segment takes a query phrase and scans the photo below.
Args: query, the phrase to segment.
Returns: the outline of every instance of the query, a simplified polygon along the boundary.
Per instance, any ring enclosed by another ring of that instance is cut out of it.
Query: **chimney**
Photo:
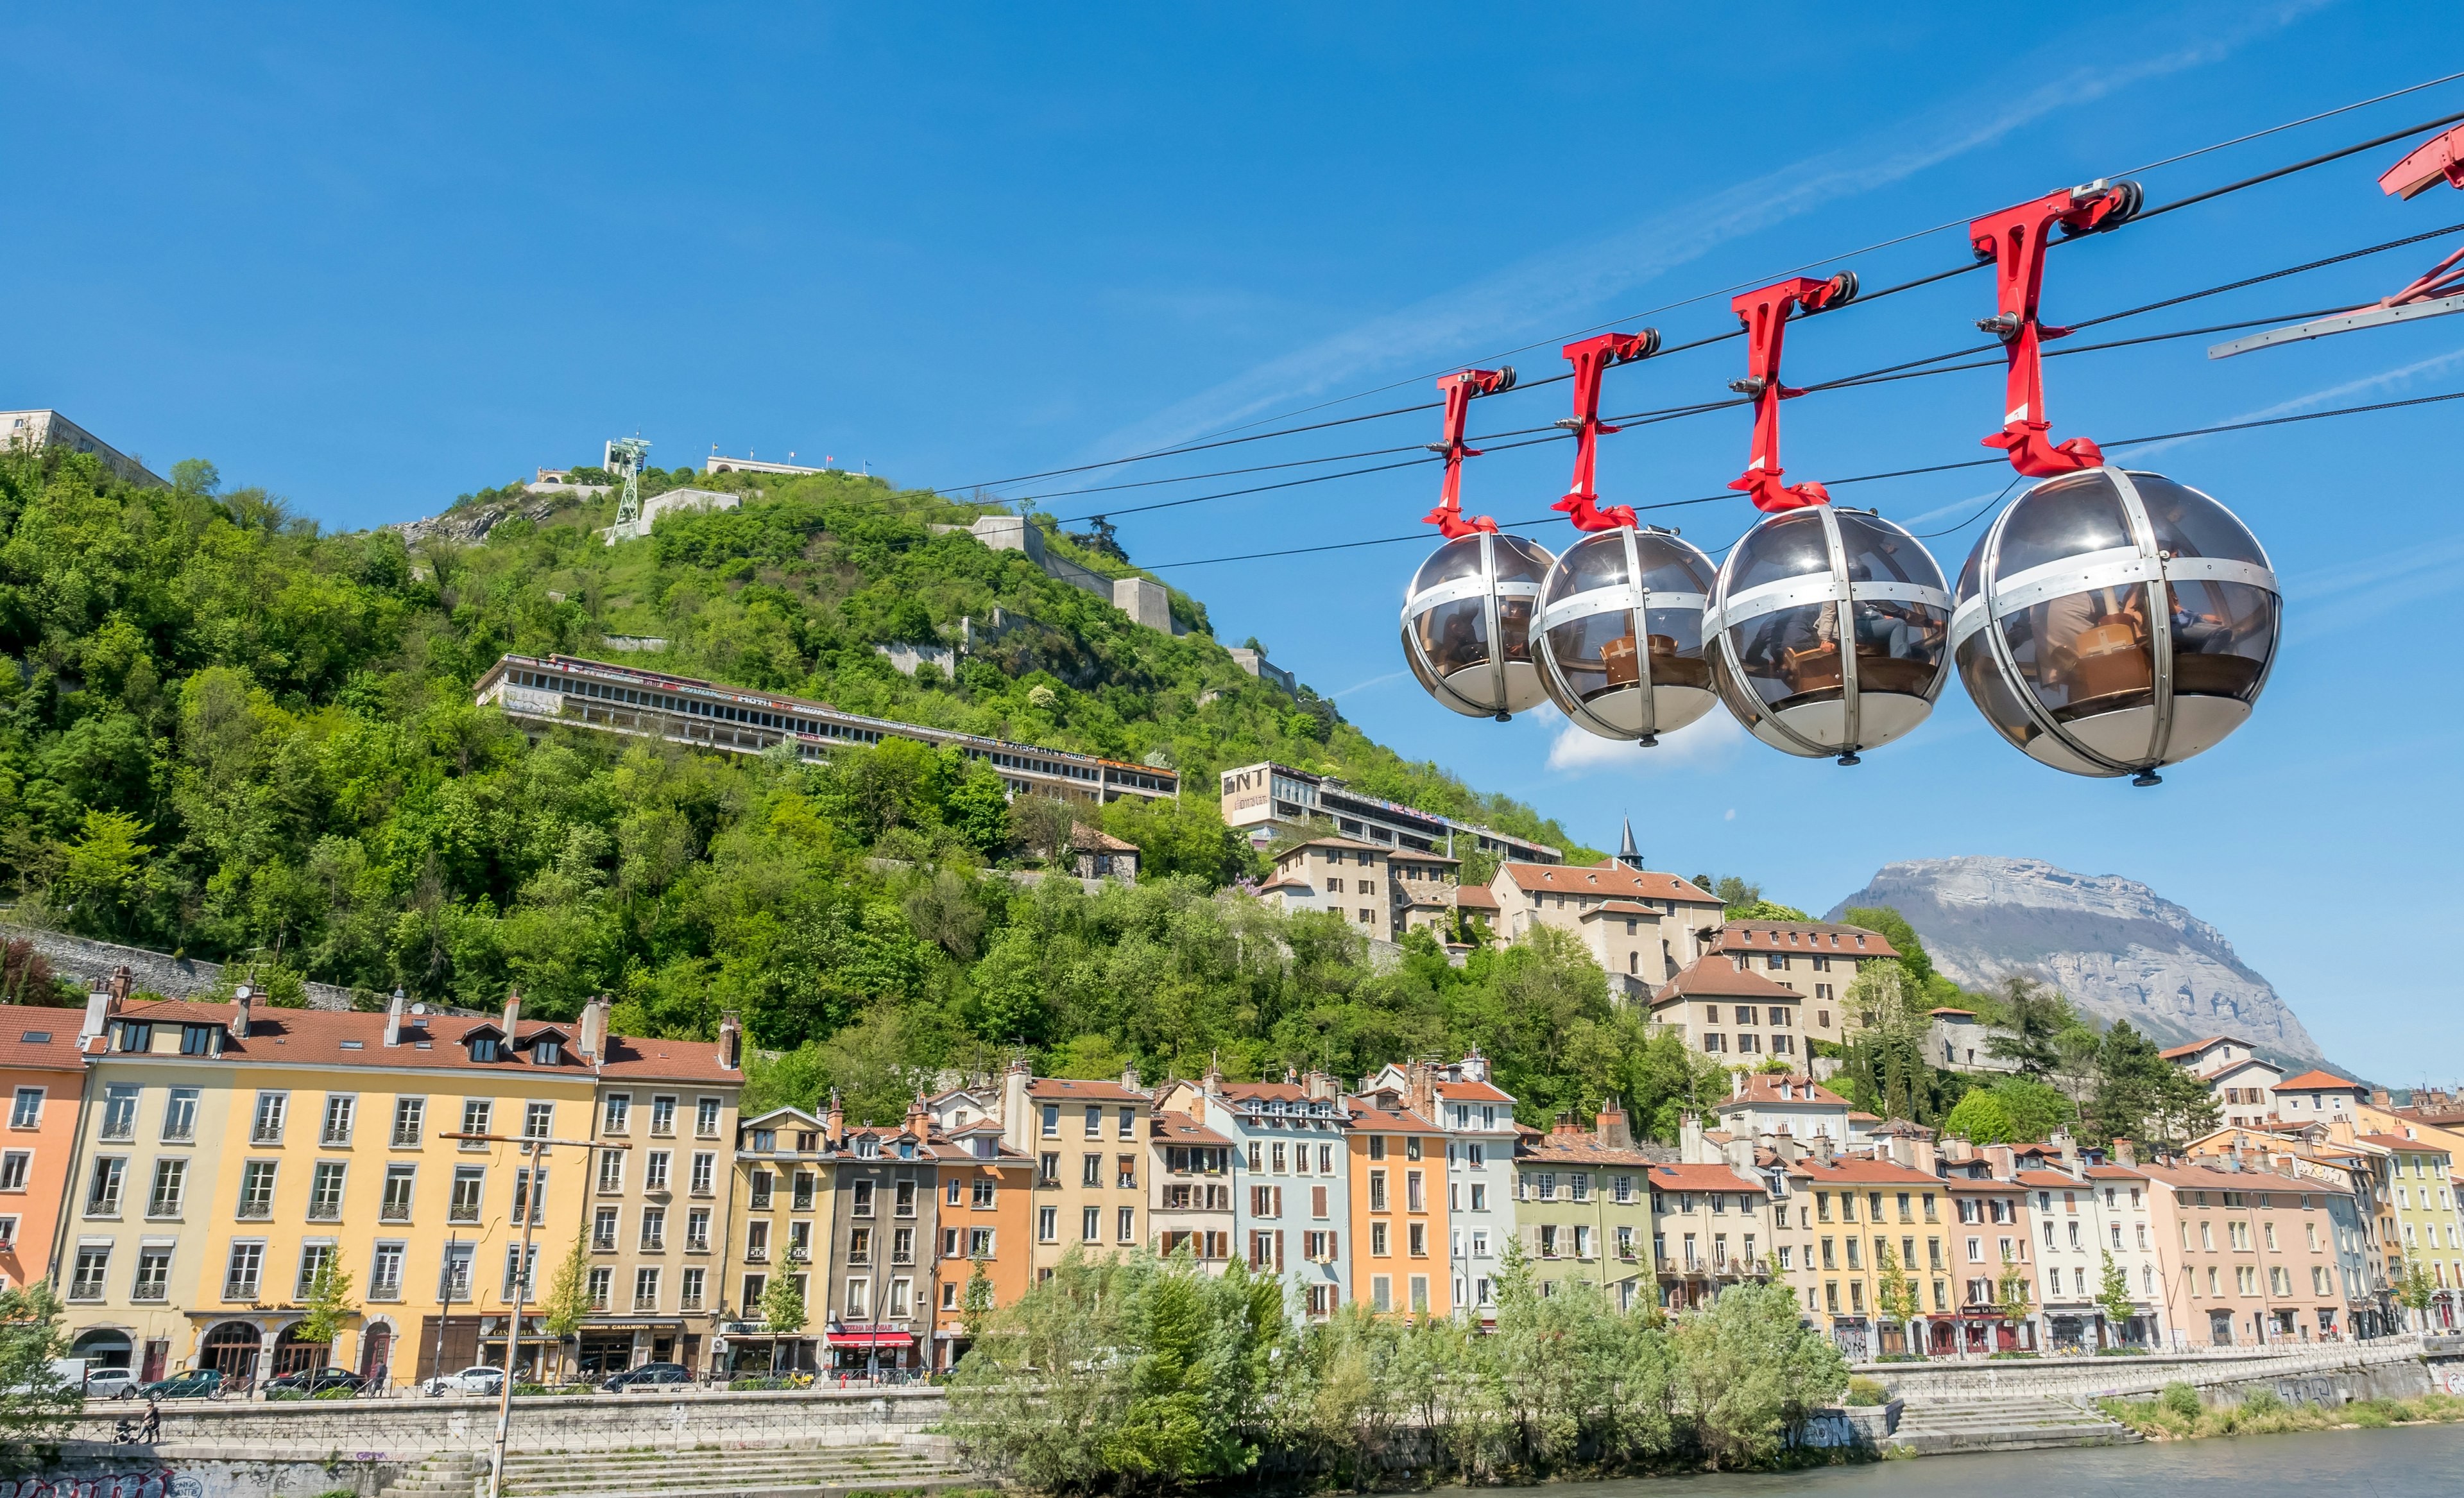
[[[1574,1114],[1569,1111],[1559,1112],[1553,1117],[1551,1132],[1552,1135],[1558,1136],[1578,1135],[1584,1132],[1575,1120]]]
[[[383,1043],[385,1047],[391,1049],[401,1045],[401,1031],[407,1006],[407,995],[404,989],[398,986],[392,996],[387,1008]]]
[[[1125,1066],[1121,1078],[1121,1086],[1127,1090],[1135,1092],[1143,1090],[1138,1070],[1133,1065]]]
[[[501,1024],[505,1038],[505,1044],[509,1046],[513,1046],[515,1033],[520,1015],[521,998],[517,989],[509,989],[505,1002]]]
[[[1338,1100],[1340,1093],[1339,1082],[1332,1074],[1313,1069],[1302,1078],[1307,1097],[1314,1101],[1332,1102]]]
[[[1953,1163],[1965,1163],[1974,1157],[1972,1143],[1964,1137],[1947,1137],[1943,1142],[1942,1151],[1943,1158]]]
[[[2370,1095],[2370,1101],[2372,1106],[2382,1109],[2389,1108],[2391,1104],[2389,1091],[2383,1088],[2372,1089]]]
[[[1746,1074],[1742,1071],[1731,1072],[1731,1098],[1742,1097],[1747,1090]]]
[[[723,1068],[732,1071],[740,1071],[742,1068],[742,1030],[739,1011],[733,1009],[722,1010],[718,1033],[718,1062]],[[604,1017],[600,1024],[604,1035],[605,1023]]]
[[[839,1091],[834,1086],[828,1096],[825,1116],[826,1136],[830,1144],[835,1147],[842,1143],[845,1135],[845,1114]]]
[[[1814,1152],[1815,1158],[1825,1165],[1831,1164],[1835,1158],[1835,1142],[1831,1135],[1826,1132],[1817,1135],[1815,1139]]]
[[[612,1003],[608,996],[604,993],[585,1003],[581,1019],[578,1049],[584,1065],[597,1066],[604,1060]]]
[[[98,982],[88,996],[79,1034],[80,1046],[85,1042],[103,1034],[107,1028],[109,1016],[117,1008],[117,1002],[107,988]]]
[[[2084,1179],[2083,1168],[2076,1141],[2066,1127],[2055,1131],[2052,1142],[2057,1146],[2064,1172],[2077,1180]]]
[[[919,1141],[925,1140],[930,1133],[930,1114],[924,1094],[919,1090],[911,1102],[906,1115],[905,1132]]]
[[[250,984],[243,982],[235,987],[233,1000],[234,1017],[231,1026],[231,1033],[234,1039],[247,1039],[251,1033],[250,1023],[253,991]]]
[[[126,1002],[133,991],[133,976],[131,968],[125,964],[120,964],[115,970],[109,982],[109,994],[116,1003]]]
[[[1475,1046],[1467,1049],[1458,1068],[1464,1081],[1485,1083],[1488,1079],[1488,1064],[1485,1054]]]
[[[2017,1167],[2015,1154],[2012,1146],[2005,1144],[1991,1144],[1983,1147],[1980,1153],[1988,1162],[1994,1178],[2007,1180],[2015,1176]]]
[[[1892,1162],[1904,1168],[1915,1169],[1914,1141],[1904,1134],[1895,1132],[1887,1136],[1887,1154]]]
[[[1680,1116],[1680,1161],[1690,1164],[1708,1163],[1706,1146],[1699,1114],[1688,1111]]]
[[[2136,1168],[2135,1144],[2131,1139],[2118,1137],[2112,1141],[2112,1157],[2119,1166],[2125,1168]]]
[[[1030,1115],[1029,1088],[1032,1078],[1031,1064],[1023,1055],[1013,1059],[1004,1071],[998,1106],[1005,1144],[1015,1152],[1027,1154],[1034,1127]]]
[[[1940,1175],[1938,1151],[1935,1141],[1930,1138],[1921,1138],[1912,1141],[1914,1160],[1913,1168],[1928,1176]]]
[[[1604,1102],[1595,1119],[1595,1133],[1600,1145],[1605,1148],[1624,1150],[1633,1148],[1633,1138],[1628,1116],[1613,1096]]]
[[[1432,1122],[1441,1122],[1436,1090],[1439,1069],[1434,1060],[1422,1059],[1408,1063],[1406,1069],[1407,1097],[1409,1109]]]

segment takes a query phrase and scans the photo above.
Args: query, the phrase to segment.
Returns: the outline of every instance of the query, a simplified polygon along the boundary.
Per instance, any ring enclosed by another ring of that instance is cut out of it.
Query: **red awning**
[[[898,1327],[883,1326],[848,1326],[827,1333],[826,1339],[829,1346],[845,1348],[864,1348],[906,1344],[915,1340],[917,1333]]]

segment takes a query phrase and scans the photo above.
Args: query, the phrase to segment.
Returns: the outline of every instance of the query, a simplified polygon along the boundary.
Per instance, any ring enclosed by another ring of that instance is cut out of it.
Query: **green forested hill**
[[[220,492],[200,464],[173,491],[121,489],[87,456],[0,455],[0,889],[20,920],[255,965],[280,993],[286,975],[482,1006],[518,984],[536,1013],[565,1016],[598,991],[618,996],[622,1028],[706,1032],[722,1007],[742,1007],[758,1044],[794,1053],[774,1079],[791,1096],[834,1080],[887,1107],[924,1067],[983,1064],[1020,1044],[1059,1067],[1195,1068],[1216,1054],[1236,1073],[1319,1063],[1351,1074],[1408,1050],[1486,1043],[1545,1110],[1617,1085],[1650,1056],[1637,1027],[1611,1016],[1581,953],[1533,949],[1452,968],[1426,953],[1397,972],[1372,974],[1353,935],[1283,919],[1218,888],[1254,870],[1213,811],[1213,770],[1267,757],[1334,772],[1374,792],[1568,846],[1563,829],[1371,742],[1312,694],[1296,703],[1244,674],[1203,631],[1176,637],[1133,626],[1107,603],[957,533],[979,511],[848,474],[772,481],[737,511],[665,518],[653,539],[608,549],[588,533],[609,503],[497,524],[478,545],[321,531],[258,491]],[[1147,849],[1151,884],[1089,897],[1070,880],[1029,885],[979,871],[1021,857],[997,786],[982,768],[902,743],[820,766],[715,758],[575,732],[536,746],[469,697],[472,681],[503,651],[603,653],[605,633],[670,639],[645,665],[820,697],[847,709],[1175,766],[1199,789],[1177,806],[1115,805],[1106,826]],[[1028,619],[944,681],[899,676],[872,647],[940,638],[996,606]],[[1202,631],[1203,610],[1176,595],[1176,611]]]

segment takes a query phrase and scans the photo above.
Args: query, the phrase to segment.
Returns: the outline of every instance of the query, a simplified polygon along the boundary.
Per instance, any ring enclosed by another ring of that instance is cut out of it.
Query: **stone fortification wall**
[[[131,969],[134,989],[155,992],[168,998],[187,998],[210,994],[222,980],[223,966],[212,962],[83,938],[55,932],[0,923],[0,940],[28,940],[60,975],[74,978],[90,988],[96,980],[107,979],[121,965]],[[305,983],[310,1007],[332,1010],[352,1009],[352,990],[316,982]]]

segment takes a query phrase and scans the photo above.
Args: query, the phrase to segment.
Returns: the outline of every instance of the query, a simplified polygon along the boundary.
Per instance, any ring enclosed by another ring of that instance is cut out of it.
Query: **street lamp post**
[[[522,1235],[515,1263],[513,1303],[506,1341],[504,1374],[500,1380],[499,1406],[492,1449],[487,1498],[502,1498],[504,1465],[509,1434],[511,1402],[516,1377],[522,1310],[527,1300],[532,1273],[532,1229],[540,1213],[540,1162],[551,1146],[568,1145],[584,1149],[629,1149],[629,1145],[620,1142],[560,1139],[543,1136],[514,1137],[488,1134],[458,1133],[443,1135],[456,1140],[514,1144],[532,1161]]]

